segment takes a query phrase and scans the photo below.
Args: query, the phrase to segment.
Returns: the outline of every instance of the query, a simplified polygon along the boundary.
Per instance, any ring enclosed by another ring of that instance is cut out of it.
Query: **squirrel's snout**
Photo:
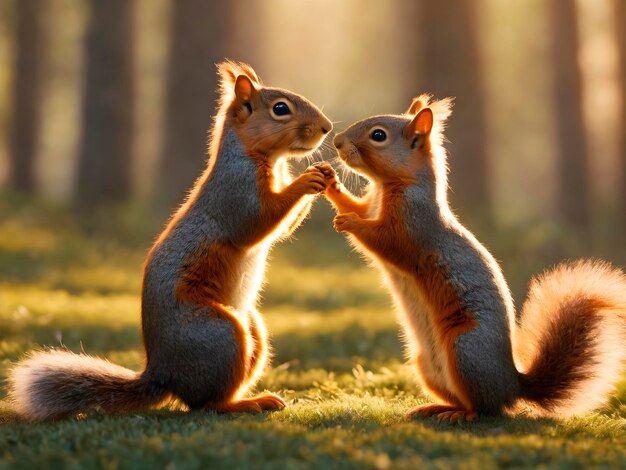
[[[333,125],[331,121],[327,119],[326,119],[322,122],[321,126],[321,130],[324,135],[328,134],[333,128]]]
[[[345,136],[344,138],[343,134],[337,134],[333,140],[333,143],[336,148],[339,149],[343,146],[345,142]]]
[[[333,128],[332,123],[327,119],[319,123],[311,123],[304,126],[303,129],[304,132],[307,137],[312,137],[318,134],[316,133],[320,131],[323,135],[327,135]]]

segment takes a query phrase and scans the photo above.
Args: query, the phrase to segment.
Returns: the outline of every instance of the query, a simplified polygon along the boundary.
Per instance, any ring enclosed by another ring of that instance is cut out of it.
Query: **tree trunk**
[[[40,74],[41,36],[41,2],[37,0],[20,0],[16,2],[17,8],[17,47],[13,94],[13,103],[10,147],[9,182],[13,188],[21,192],[30,193],[34,192],[36,188],[35,173],[35,161],[40,123]]]
[[[131,191],[131,173],[133,134],[133,28],[134,0],[89,0],[90,14],[86,43],[86,79],[83,103],[83,118],[84,126],[80,146],[78,180],[76,198],[79,206],[127,200]]]
[[[623,234],[626,234],[626,5],[624,0],[615,0],[615,14],[617,42],[619,55],[619,64],[621,99],[620,147],[621,163],[621,188],[620,199],[617,203],[617,208]]]
[[[157,188],[159,205],[164,209],[168,210],[182,201],[185,195],[206,164],[207,152],[207,133],[210,127],[216,100],[217,75],[214,64],[224,59],[227,53],[229,22],[231,6],[227,0],[179,0],[173,3],[171,42],[169,57],[165,119],[165,137],[159,181]]]
[[[581,231],[583,235],[587,232],[590,220],[590,192],[588,179],[586,130],[583,119],[581,74],[577,59],[579,43],[575,3],[571,0],[550,0],[549,5],[552,57],[554,72],[553,92],[556,117],[558,160],[557,168],[559,181],[557,205],[562,222]]]
[[[480,214],[488,220],[491,215],[488,164],[486,152],[486,124],[481,63],[477,43],[477,25],[475,19],[475,2],[471,0],[422,0],[416,13],[418,35],[419,53],[417,74],[419,87],[410,91],[414,95],[423,92],[433,93],[436,98],[456,96],[454,112],[450,119],[447,131],[450,173],[453,205],[470,214]]]

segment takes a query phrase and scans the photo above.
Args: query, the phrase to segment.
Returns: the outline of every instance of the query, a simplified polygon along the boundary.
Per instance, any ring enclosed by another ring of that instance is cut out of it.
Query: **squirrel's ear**
[[[423,101],[421,96],[419,97],[413,98],[413,99],[409,107],[405,113],[406,114],[411,115],[415,115],[417,114],[419,110],[423,108],[425,104]]]
[[[433,114],[431,109],[427,107],[421,110],[404,129],[404,135],[406,139],[411,141],[411,148],[415,148],[419,144],[421,146],[427,141],[426,139],[429,135],[432,129],[434,120]]]
[[[405,136],[408,138],[412,138],[415,134],[426,135],[430,133],[432,129],[434,121],[433,113],[431,109],[427,107],[421,110],[412,120],[405,128]]]
[[[219,83],[222,94],[232,95],[237,77],[241,75],[246,75],[255,84],[262,85],[261,80],[251,66],[247,64],[226,59],[216,65],[219,78]]]
[[[254,85],[248,76],[244,75],[238,75],[235,81],[234,89],[235,95],[234,104],[235,114],[240,122],[245,122],[252,113],[257,93],[257,91]]]
[[[251,81],[247,76],[243,75],[239,75],[236,79],[235,84],[235,95],[237,99],[245,101],[249,101],[252,95],[254,87]]]

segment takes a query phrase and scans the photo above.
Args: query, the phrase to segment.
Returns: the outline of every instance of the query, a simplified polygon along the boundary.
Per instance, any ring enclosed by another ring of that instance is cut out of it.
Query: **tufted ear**
[[[259,88],[262,88],[262,83],[254,70],[247,64],[230,60],[226,60],[216,65],[219,78],[219,108],[223,113],[234,104],[235,116],[242,122],[248,118],[258,103]]]
[[[405,113],[405,114],[412,115],[416,115],[420,109],[422,109],[425,105],[426,104],[421,96],[414,98],[413,99],[409,107]]]
[[[222,89],[232,89],[234,86],[236,78],[236,74],[233,63],[229,61],[225,61],[217,64],[217,70],[219,78],[220,85]]]
[[[222,89],[233,89],[235,85],[238,76],[245,75],[254,83],[261,85],[262,83],[260,79],[254,70],[250,65],[241,62],[237,62],[230,60],[226,60],[217,64],[217,69],[220,81],[220,85]]]
[[[250,78],[246,75],[240,75],[236,77],[234,88],[234,105],[235,115],[240,122],[245,122],[250,116],[256,107],[258,92]]]
[[[406,138],[412,138],[416,135],[429,135],[433,127],[434,120],[433,113],[431,109],[427,107],[421,110],[412,120],[405,128],[404,133]]]

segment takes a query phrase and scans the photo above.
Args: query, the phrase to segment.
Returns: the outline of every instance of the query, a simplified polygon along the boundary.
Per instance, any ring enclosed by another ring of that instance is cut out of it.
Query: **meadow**
[[[6,388],[0,386],[0,468],[165,468],[288,469],[322,468],[343,469],[490,468],[626,468],[626,379],[608,405],[592,415],[559,421],[521,416],[514,418],[482,418],[476,423],[451,426],[433,418],[407,421],[404,411],[429,399],[420,393],[412,368],[404,362],[400,330],[388,297],[376,272],[349,251],[345,241],[331,230],[329,209],[320,202],[312,218],[294,239],[274,249],[261,306],[273,338],[274,356],[272,367],[257,388],[279,392],[289,403],[285,410],[273,413],[220,415],[206,412],[188,413],[178,407],[113,418],[96,413],[75,419],[37,425],[20,423],[4,400]],[[5,379],[11,363],[33,348],[62,345],[74,351],[86,351],[139,371],[143,362],[140,331],[139,294],[143,258],[149,246],[155,225],[137,222],[137,212],[98,214],[93,225],[53,205],[8,197],[0,198],[0,379]],[[517,281],[541,263],[521,247],[516,271],[512,273],[515,291],[523,291],[523,284]],[[520,243],[530,237],[521,237],[505,243]]]

